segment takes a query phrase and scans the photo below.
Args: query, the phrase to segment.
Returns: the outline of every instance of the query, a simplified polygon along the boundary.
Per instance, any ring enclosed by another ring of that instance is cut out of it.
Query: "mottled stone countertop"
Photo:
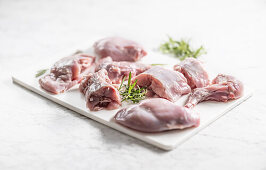
[[[237,1],[233,0],[216,1],[208,0],[204,1],[136,0],[132,1],[128,0],[71,0],[42,0],[38,1],[30,0],[0,0],[0,128],[0,169],[35,169],[125,169],[129,170],[142,169],[179,169],[186,170],[195,169],[199,170],[214,169],[235,169],[266,170],[266,104],[265,100],[266,48],[266,0],[251,0]],[[148,48],[156,48],[169,35],[174,37],[191,39],[191,43],[195,46],[204,45],[208,52],[202,59],[211,69],[237,76],[248,86],[254,90],[254,95],[249,99],[215,122],[175,150],[168,152],[156,148],[131,137],[127,136],[60,106],[11,82],[12,75],[25,69],[51,63],[60,58],[62,53],[83,47],[89,42],[98,38],[112,35],[118,35],[138,41]]]

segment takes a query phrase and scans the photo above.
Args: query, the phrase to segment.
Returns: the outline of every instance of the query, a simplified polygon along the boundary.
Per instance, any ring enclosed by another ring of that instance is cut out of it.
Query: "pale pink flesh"
[[[140,74],[133,79],[133,81],[137,80],[137,84],[141,87],[147,87],[148,91],[148,96],[151,97],[159,97],[164,98],[170,101],[177,101],[182,95],[187,94],[191,91],[186,79],[182,74],[176,71],[171,70],[163,68],[158,66],[155,66],[150,69]]]
[[[200,117],[198,113],[184,107],[179,106],[165,99],[159,98],[154,98],[152,99],[147,99],[143,101],[139,104],[130,106],[122,109],[118,111],[114,118],[117,122],[129,128],[144,132],[159,132],[168,130],[179,129],[183,129],[191,127],[195,127],[199,126],[200,122]]]
[[[115,61],[137,61],[139,60],[146,55],[147,55],[147,53],[143,48],[142,46],[137,43],[133,41],[129,40],[119,37],[107,37],[109,38],[105,38],[98,41],[94,44],[94,49],[96,53],[97,54],[102,58],[108,57],[109,56]]]
[[[118,62],[112,61],[112,58],[108,57],[106,57],[99,62],[95,69],[96,72],[102,69],[104,69],[108,72],[108,76],[114,85],[115,84],[120,84],[123,78],[125,77],[124,81],[125,80],[127,80],[130,72],[131,72],[131,77],[133,78],[143,72],[147,70],[152,67],[150,65],[146,65],[141,63],[131,62],[124,61]]]
[[[85,95],[86,104],[88,108],[92,111],[96,111],[104,109],[110,110],[117,109],[121,104],[121,100],[119,92],[111,83],[110,79],[108,77],[106,70],[103,69],[95,73],[91,73],[87,76],[85,80],[82,81],[79,88],[81,92]]]
[[[181,72],[186,78],[191,89],[205,87],[209,85],[210,83],[209,77],[208,74],[199,60],[192,58],[187,58],[179,64],[178,64],[174,66],[174,70],[177,71]]]
[[[242,83],[238,80],[232,76],[221,74],[219,74],[212,82],[212,84],[206,87],[194,89],[187,102],[185,106],[185,107],[190,108],[191,108],[198,104],[199,102],[211,100],[211,101],[226,102],[229,100],[237,99],[241,97],[243,95],[244,87]]]
[[[75,54],[75,55],[63,58],[54,64],[54,65],[51,69],[49,74],[39,79],[39,82],[42,88],[49,92],[56,94],[64,92],[80,82],[83,78],[84,74],[87,73],[91,66],[94,62],[95,61],[95,57],[80,53],[81,54]]]

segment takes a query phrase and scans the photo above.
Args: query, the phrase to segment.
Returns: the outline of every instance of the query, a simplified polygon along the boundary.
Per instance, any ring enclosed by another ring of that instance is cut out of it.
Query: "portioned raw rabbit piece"
[[[114,61],[137,61],[139,60],[146,55],[147,55],[147,52],[144,50],[142,46],[137,43],[133,41],[129,40],[119,37],[111,37],[103,39],[102,39],[98,41],[94,44],[94,49],[97,54],[102,58],[110,56]]]
[[[212,81],[212,85],[206,86],[208,87],[198,88],[194,89],[194,90],[190,96],[187,103],[184,107],[191,108],[193,107],[200,102],[209,100],[214,101],[222,102],[226,102],[229,100],[237,99],[241,97],[243,95],[244,87],[241,81],[237,80],[235,77],[227,75],[221,74],[220,74]]]
[[[75,54],[71,56],[63,58],[54,64],[50,71],[50,73],[39,79],[39,83],[43,89],[50,92],[55,94],[62,93],[79,83],[80,83],[83,78],[84,75],[87,74],[95,60],[95,57],[87,55],[88,54],[78,53],[80,54]]]
[[[151,99],[147,99],[143,101],[137,105],[132,105],[126,108],[124,108],[118,111],[114,118],[117,122],[129,128],[144,132],[159,132],[169,130],[178,129],[182,129],[190,127],[195,127],[199,126],[200,122],[200,117],[198,113],[192,110],[175,104],[165,99],[159,98],[155,98]]]
[[[181,72],[186,78],[191,89],[204,87],[208,86],[210,82],[208,74],[200,61],[194,58],[187,58],[179,64],[178,64],[174,66],[174,70],[177,71]]]
[[[191,89],[187,83],[187,81],[185,77],[179,72],[163,68],[159,66],[155,66],[140,74],[133,79],[134,82],[137,78],[137,84],[141,87],[147,87],[148,93],[147,91],[147,96],[150,97],[161,97],[173,102],[178,100],[182,95],[187,94],[192,91],[191,90]]]
[[[80,85],[79,89],[85,96],[86,104],[88,108],[92,111],[96,111],[100,110],[105,109],[109,110],[116,109],[121,105],[121,99],[119,93],[119,91],[111,84],[111,80],[108,78],[108,74],[106,70],[103,69],[95,73],[89,73],[89,75],[84,79]]]
[[[96,65],[95,71],[100,71],[98,70],[104,69],[108,72],[108,76],[114,85],[115,84],[120,84],[124,76],[126,81],[128,77],[130,72],[131,72],[132,79],[133,78],[139,74],[147,70],[152,67],[150,65],[146,65],[141,63],[129,62],[125,61],[117,62],[112,61],[112,58],[108,57],[101,60],[97,66]]]

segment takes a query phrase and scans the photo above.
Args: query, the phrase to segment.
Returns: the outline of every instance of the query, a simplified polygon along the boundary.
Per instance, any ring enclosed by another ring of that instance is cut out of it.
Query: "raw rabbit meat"
[[[78,53],[68,57],[63,58],[54,64],[50,71],[50,73],[39,79],[39,83],[43,89],[44,89],[49,92],[56,94],[62,93],[79,83],[80,83],[83,78],[84,75],[87,74],[91,66],[94,62],[95,61],[95,57],[82,53]]]
[[[163,68],[158,66],[155,66],[140,74],[133,79],[133,81],[137,79],[137,84],[141,87],[147,87],[148,93],[147,91],[147,96],[150,97],[161,97],[173,102],[177,101],[182,95],[187,94],[191,92],[191,89],[187,83],[187,81],[185,77],[179,72]]]
[[[141,59],[143,57],[147,55],[147,53],[143,48],[142,46],[141,46],[137,43],[133,41],[129,40],[119,37],[110,37],[108,38],[102,39],[98,41],[94,44],[94,49],[96,53],[97,54],[102,58],[108,57],[109,56],[115,61],[137,61]]]
[[[179,64],[178,64],[174,66],[174,70],[177,71],[181,72],[186,78],[191,89],[204,87],[208,86],[210,82],[208,74],[202,65],[200,61],[194,58],[187,58]]]
[[[114,85],[115,84],[120,84],[124,76],[126,81],[128,77],[130,72],[131,72],[131,74],[132,78],[143,72],[147,70],[152,67],[150,65],[146,65],[141,63],[129,62],[125,61],[117,62],[112,61],[112,58],[108,57],[105,58],[101,60],[97,66],[96,65],[95,71],[100,71],[98,70],[104,69],[108,72],[108,76]]]
[[[133,129],[144,132],[159,132],[169,130],[178,129],[182,129],[191,127],[195,127],[199,126],[200,122],[200,117],[198,113],[190,109],[183,107],[177,105],[165,99],[159,98],[155,98],[151,99],[147,99],[143,101],[137,105],[132,105],[126,108],[124,108],[118,111],[114,118],[118,123],[130,128]]]
[[[111,83],[111,81],[108,77],[108,74],[106,70],[103,69],[95,73],[90,73],[86,78],[86,79],[82,81],[79,88],[81,92],[85,95],[86,104],[88,108],[92,111],[96,111],[100,110],[105,109],[109,110],[116,109],[121,105],[121,100],[119,92]]]
[[[193,107],[200,102],[209,100],[221,102],[226,102],[229,100],[237,99],[241,97],[243,94],[244,87],[242,83],[234,77],[228,75],[220,74],[212,81],[212,85],[206,86],[208,87],[198,88],[194,89],[194,90],[190,96],[187,103],[184,107],[191,108]]]

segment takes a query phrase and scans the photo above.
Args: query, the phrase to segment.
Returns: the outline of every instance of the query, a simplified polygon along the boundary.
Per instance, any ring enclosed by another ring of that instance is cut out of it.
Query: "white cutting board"
[[[86,108],[85,103],[84,96],[79,92],[77,86],[67,92],[63,94],[55,95],[48,93],[39,87],[38,78],[35,78],[36,70],[29,70],[22,74],[14,75],[12,78],[14,82],[32,91],[49,99],[74,111],[112,128],[131,136],[132,136],[150,144],[158,147],[165,150],[171,150],[175,148],[187,140],[201,130],[244,101],[249,98],[253,94],[249,88],[245,87],[244,95],[240,99],[231,101],[226,103],[216,102],[203,102],[197,105],[194,109],[200,113],[201,118],[201,122],[199,127],[195,128],[190,128],[183,130],[174,130],[165,132],[157,133],[142,133],[125,127],[114,122],[113,118],[117,110],[110,111],[104,110],[96,112],[93,112]],[[167,67],[171,68],[173,64],[178,63],[178,60],[172,57],[151,51],[148,56],[143,58],[142,62],[151,64],[158,63],[169,64]],[[184,96],[176,103],[183,106],[188,96]],[[216,73],[212,73],[211,79],[216,75]],[[92,53],[91,49],[87,49],[88,52]],[[59,60],[60,58],[56,59]]]

